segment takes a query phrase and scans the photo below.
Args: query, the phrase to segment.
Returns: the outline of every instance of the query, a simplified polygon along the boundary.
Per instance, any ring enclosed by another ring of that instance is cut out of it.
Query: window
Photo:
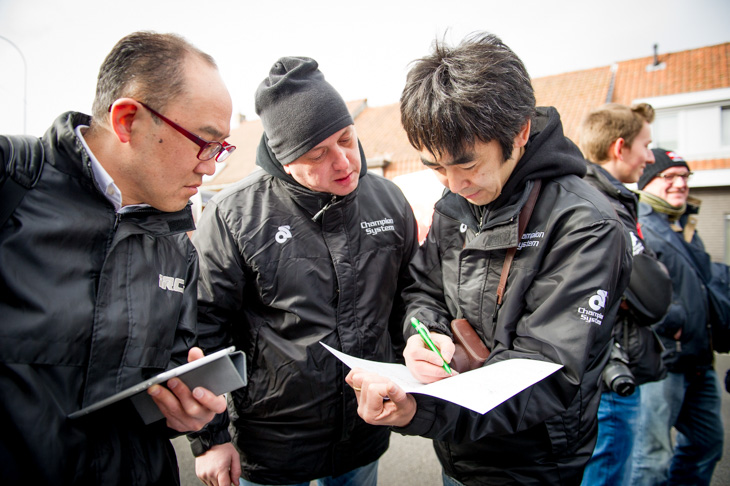
[[[652,125],[652,146],[672,150],[678,150],[678,117],[676,113],[657,113],[654,121]]]
[[[678,151],[685,159],[696,160],[726,159],[730,157],[730,87],[632,100],[632,104],[642,102],[649,103],[655,110],[655,120],[652,126],[653,147],[659,147]]]
[[[724,146],[730,146],[730,106],[723,106],[721,109],[721,144]]]

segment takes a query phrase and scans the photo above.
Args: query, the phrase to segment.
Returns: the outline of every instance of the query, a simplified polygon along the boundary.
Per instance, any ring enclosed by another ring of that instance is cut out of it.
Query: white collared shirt
[[[91,167],[94,177],[95,182],[98,188],[113,205],[117,213],[123,213],[141,207],[149,207],[149,204],[142,204],[122,206],[122,195],[120,190],[112,178],[97,159],[86,142],[82,132],[89,127],[85,125],[80,125],[75,128],[75,133],[81,142],[89,157],[91,162]]]

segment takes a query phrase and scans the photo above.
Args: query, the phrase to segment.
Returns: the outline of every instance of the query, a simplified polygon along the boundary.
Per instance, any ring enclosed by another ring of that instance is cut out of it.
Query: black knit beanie
[[[272,67],[267,78],[262,81],[255,94],[255,110],[262,122],[269,146],[280,163],[285,165],[295,160],[334,133],[354,123],[343,99],[333,87],[326,81],[315,60],[305,57],[282,57]]]
[[[638,189],[641,190],[653,179],[659,174],[670,167],[681,166],[686,167],[689,171],[689,166],[685,160],[674,152],[665,149],[655,148],[652,151],[656,161],[652,164],[647,164],[642,175],[639,179],[637,185]]]

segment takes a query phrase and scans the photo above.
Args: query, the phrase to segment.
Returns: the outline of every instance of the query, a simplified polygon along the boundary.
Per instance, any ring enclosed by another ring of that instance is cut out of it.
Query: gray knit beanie
[[[681,166],[689,169],[687,162],[675,152],[660,148],[653,148],[652,151],[656,161],[652,164],[647,164],[642,175],[639,179],[637,184],[638,190],[643,190],[646,185],[659,174],[670,167]]]
[[[354,123],[343,99],[333,87],[326,81],[315,60],[305,57],[282,57],[272,67],[267,78],[262,81],[255,94],[255,110],[262,122],[269,146],[280,163],[285,165],[295,160],[334,133]]]

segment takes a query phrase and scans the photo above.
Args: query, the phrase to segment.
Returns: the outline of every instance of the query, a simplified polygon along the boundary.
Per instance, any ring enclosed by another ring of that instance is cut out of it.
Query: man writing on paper
[[[388,447],[390,430],[365,424],[357,415],[355,394],[343,381],[348,370],[318,342],[362,358],[390,362],[397,360],[404,346],[402,290],[411,282],[407,266],[418,245],[416,222],[406,198],[392,182],[369,172],[350,111],[338,92],[327,82],[314,59],[303,57],[284,57],[275,62],[256,92],[256,110],[265,128],[255,161],[263,169],[216,195],[204,210],[194,241],[201,257],[199,300],[200,344],[206,349],[218,349],[231,341],[250,358],[248,387],[232,393],[231,419],[235,432],[232,445],[225,416],[211,423],[192,440],[197,475],[207,484],[227,485],[231,483],[252,484],[306,484],[315,479],[322,485],[375,485],[378,460]]]
[[[168,438],[176,433],[199,429],[226,407],[225,400],[200,387],[191,391],[177,378],[147,390],[167,419],[146,427],[128,399],[76,420],[66,416],[132,386],[166,369],[203,356],[198,348],[188,351],[196,340],[197,255],[185,232],[195,228],[188,199],[195,194],[204,174],[213,174],[216,159],[221,160],[234,148],[226,144],[232,110],[230,97],[212,58],[176,35],[138,32],[119,40],[100,68],[92,117],[72,111],[61,115],[41,139],[28,138],[31,149],[22,160],[11,160],[19,141],[0,136],[0,207],[7,207],[9,194],[27,179],[35,163],[44,160],[38,181],[17,204],[0,229],[0,416],[4,417],[0,442],[0,485],[35,483],[87,485],[179,484],[175,452]]]
[[[559,114],[552,108],[536,108],[529,77],[520,59],[494,35],[479,34],[452,48],[437,42],[433,54],[414,63],[401,98],[402,122],[411,142],[449,190],[437,204],[429,235],[410,266],[416,283],[406,291],[407,319],[414,316],[427,326],[447,362],[455,352],[449,323],[456,318],[466,318],[490,352],[486,365],[513,358],[535,359],[562,365],[560,370],[483,415],[428,396],[406,394],[389,380],[353,369],[346,380],[356,389],[360,415],[369,423],[394,426],[401,433],[431,438],[444,471],[444,484],[579,484],[596,439],[600,380],[609,352],[612,325],[629,275],[630,259],[621,224],[608,200],[582,180],[586,165],[577,147],[563,135]],[[418,335],[409,337],[404,355],[411,373],[425,383],[449,377],[437,354],[427,349]],[[503,273],[507,283],[501,299],[496,295]],[[541,186],[535,203],[527,202],[539,180]],[[504,265],[511,248],[516,248],[512,265]],[[518,234],[520,220],[528,220],[520,240]],[[533,208],[529,220],[520,214],[529,207]]]

